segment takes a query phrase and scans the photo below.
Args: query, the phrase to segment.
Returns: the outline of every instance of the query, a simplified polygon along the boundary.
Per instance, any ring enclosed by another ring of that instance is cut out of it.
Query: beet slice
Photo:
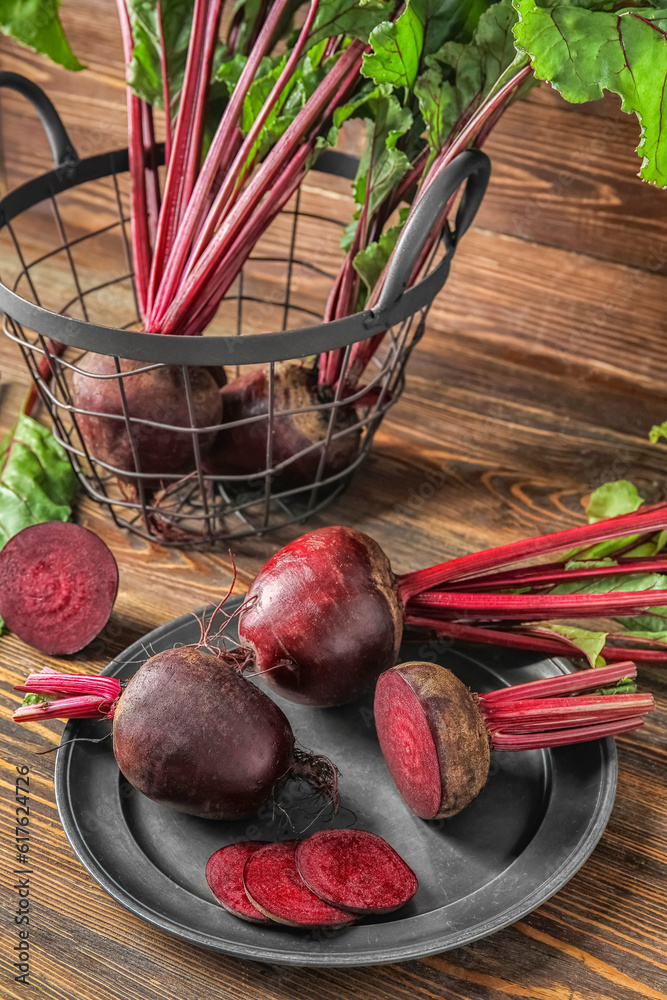
[[[255,852],[266,845],[266,841],[246,841],[226,846],[218,850],[209,858],[206,868],[206,881],[220,905],[237,917],[254,923],[269,924],[270,920],[259,911],[249,899],[245,891],[243,881],[243,872],[246,861]]]
[[[418,890],[418,878],[396,851],[381,837],[371,832],[351,829],[339,829],[318,832],[298,845],[296,852],[297,869],[307,886],[327,903],[356,914],[390,912],[404,905]]]
[[[252,853],[246,862],[243,875],[244,887],[249,900],[269,919],[279,923],[297,927],[344,926],[354,922],[354,916],[324,902],[307,887],[298,872],[295,857],[298,841],[285,841],[268,845]]]
[[[64,655],[79,651],[95,638],[108,622],[118,589],[118,570],[114,557],[104,542],[91,531],[70,522],[45,522],[25,528],[10,539],[0,553],[0,615],[4,618],[8,628],[29,645],[47,654]]]

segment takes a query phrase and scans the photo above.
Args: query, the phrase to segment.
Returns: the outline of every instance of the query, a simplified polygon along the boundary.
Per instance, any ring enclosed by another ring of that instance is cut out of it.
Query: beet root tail
[[[339,774],[337,767],[329,758],[323,755],[316,755],[295,746],[293,753],[293,763],[287,777],[304,779],[321,798],[331,806],[333,816],[337,813],[340,805]]]

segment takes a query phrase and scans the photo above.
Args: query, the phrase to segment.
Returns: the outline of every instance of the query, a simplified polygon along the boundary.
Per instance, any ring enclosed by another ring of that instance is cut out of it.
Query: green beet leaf
[[[54,62],[68,69],[78,71],[85,68],[74,54],[67,39],[59,16],[60,0],[0,0],[0,31],[37,52],[47,56]]]
[[[592,667],[602,666],[606,663],[601,655],[602,650],[606,643],[608,632],[598,631],[551,623],[538,626],[540,634],[548,635],[552,634],[565,639],[571,644],[582,652]]]
[[[537,3],[532,0],[514,0],[520,19],[514,30],[518,48],[529,56],[537,79],[547,80],[570,102],[577,103],[601,99],[606,89],[620,96],[622,110],[636,115],[641,127],[641,138],[637,150],[642,159],[640,174],[643,179],[661,186],[667,185],[667,133],[663,126],[667,113],[667,94],[664,86],[667,75],[667,9],[653,9],[631,3],[621,10],[609,11],[609,4]]]

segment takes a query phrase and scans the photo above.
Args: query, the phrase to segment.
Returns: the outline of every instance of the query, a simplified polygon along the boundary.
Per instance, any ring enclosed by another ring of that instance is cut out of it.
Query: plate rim
[[[158,928],[180,939],[218,954],[265,963],[291,966],[348,968],[405,962],[451,950],[472,943],[515,923],[543,904],[562,888],[589,858],[604,833],[614,805],[618,774],[618,755],[613,737],[599,741],[601,759],[597,801],[589,822],[576,847],[556,870],[530,893],[501,912],[458,931],[435,933],[429,945],[421,941],[381,949],[356,950],[348,955],[341,952],[327,954],[321,951],[295,954],[286,948],[272,948],[254,943],[240,944],[196,930],[156,911],[128,891],[109,874],[90,849],[79,829],[70,797],[70,772],[73,743],[56,755],[54,782],[56,804],[63,829],[74,852],[88,872],[117,902]],[[193,617],[210,612],[213,606],[209,605],[178,617],[150,631],[125,648],[101,671],[101,675],[112,675],[125,667],[139,652],[146,656],[146,647],[163,635],[192,622]],[[61,745],[72,739],[77,721],[70,721],[62,732]],[[564,672],[575,672],[571,664],[562,658],[549,657]],[[495,878],[502,878],[522,859],[520,853],[514,862]]]

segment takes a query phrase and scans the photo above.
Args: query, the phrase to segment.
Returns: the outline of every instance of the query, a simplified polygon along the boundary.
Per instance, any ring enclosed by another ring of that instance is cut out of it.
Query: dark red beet
[[[253,923],[266,924],[271,923],[249,900],[243,885],[243,872],[246,861],[252,853],[265,846],[266,842],[258,841],[244,841],[221,848],[210,857],[206,867],[206,881],[218,901],[223,907],[236,916]]]
[[[91,531],[69,522],[48,522],[27,527],[11,538],[0,553],[0,614],[10,630],[30,646],[50,655],[67,655],[79,651],[94,639],[108,622],[116,597],[118,585],[118,570],[114,557],[104,542]]]
[[[243,880],[248,899],[266,916],[273,921],[292,926],[345,926],[355,921],[353,916],[324,902],[307,887],[298,872],[295,861],[296,841],[286,841],[280,843],[270,844],[252,853],[245,864]]]
[[[234,820],[250,815],[292,776],[308,781],[336,809],[338,805],[337,770],[328,758],[312,755],[296,747],[293,733],[285,714],[265,693],[241,675],[246,655],[244,651],[212,653],[199,646],[185,646],[167,650],[148,659],[122,690],[117,678],[50,673],[30,675],[18,690],[49,695],[64,692],[68,697],[39,704],[21,706],[14,714],[15,721],[26,722],[50,718],[113,718],[113,748],[118,766],[129,782],[146,796],[184,813],[209,818]]]
[[[369,536],[348,527],[331,527],[314,530],[284,547],[269,560],[250,587],[247,603],[239,618],[239,635],[254,651],[256,668],[268,685],[291,701],[318,706],[340,705],[353,700],[369,688],[381,673],[396,662],[403,626],[400,602],[394,586],[390,565],[382,550]]]
[[[285,487],[308,485],[315,481],[323,448],[314,448],[304,454],[300,454],[318,443],[324,442],[328,433],[330,410],[313,411],[274,417],[272,463],[276,465],[294,458],[280,473],[280,481]],[[212,473],[222,475],[252,475],[266,470],[268,420],[257,420],[239,427],[222,429],[207,460],[207,466]],[[221,391],[225,422],[266,415],[269,411],[269,375],[266,368],[260,368],[227,384]],[[274,382],[274,412],[297,410],[332,401],[318,398],[317,375],[311,369],[292,363],[275,365]],[[322,477],[327,478],[349,466],[358,453],[360,432],[357,428],[330,440]],[[334,433],[353,427],[357,419],[353,407],[338,410]]]
[[[123,414],[121,393],[118,378],[95,378],[74,371],[71,381],[72,400],[75,408],[110,415],[104,416],[77,414],[77,422],[91,457],[130,474],[136,470],[133,446],[137,454],[141,472],[156,475],[156,479],[143,480],[147,486],[158,486],[160,475],[168,473],[186,474],[195,468],[195,452],[191,434],[133,422],[131,441],[124,420],[112,418]],[[191,427],[186,389],[181,366],[171,365],[151,369],[123,380],[129,415],[139,420],[148,420],[180,427]],[[192,366],[189,370],[193,401],[193,409],[196,427],[218,426],[222,419],[222,404],[219,387],[209,369]],[[79,367],[96,376],[116,376],[114,357],[88,353],[78,363]],[[131,372],[146,367],[146,362],[121,360],[121,372]],[[199,435],[199,446],[203,454],[215,440],[215,431]],[[131,475],[119,475],[126,481],[135,481]]]
[[[349,829],[320,831],[298,845],[296,852],[296,862],[299,873],[306,884],[315,894],[329,904],[357,914],[390,912],[404,905],[418,890],[418,881],[414,873],[392,847],[378,835],[369,832]]]
[[[584,695],[580,692],[636,677],[636,665],[627,662],[540,680],[479,695],[472,694],[449,670],[430,662],[409,662],[390,669],[378,679],[375,696],[375,722],[382,752],[394,782],[406,803],[423,819],[447,818],[461,811],[478,795],[488,778],[491,749],[512,751],[574,744],[633,730],[642,726],[644,714],[654,709],[652,696],[636,693]],[[559,697],[566,692],[576,692],[570,697]]]

